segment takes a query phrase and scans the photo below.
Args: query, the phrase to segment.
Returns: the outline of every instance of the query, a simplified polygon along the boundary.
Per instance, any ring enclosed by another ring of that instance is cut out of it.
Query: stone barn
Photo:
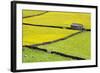
[[[83,30],[84,29],[83,24],[76,23],[72,23],[71,26],[72,29],[79,30]]]

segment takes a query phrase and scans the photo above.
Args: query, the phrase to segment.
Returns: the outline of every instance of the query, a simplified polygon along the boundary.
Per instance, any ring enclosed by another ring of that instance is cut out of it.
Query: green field
[[[91,15],[90,13],[72,12],[59,12],[47,11],[29,10],[23,10],[23,14],[22,14],[23,19],[22,23],[23,27],[22,32],[23,30],[23,36],[22,40],[23,46],[26,45],[30,46],[31,45],[40,44],[46,42],[51,42],[55,40],[61,39],[62,38],[67,37],[78,32],[80,32],[80,30],[65,29],[65,27],[71,27],[70,25],[73,23],[78,23],[83,24],[84,28],[87,29],[91,29]],[[45,52],[40,50],[37,50],[33,48],[23,47],[23,51],[22,52],[23,56],[22,59],[23,63],[38,62],[43,62],[60,61],[66,61],[75,60],[67,57],[64,57],[59,55],[48,53],[51,51],[54,51],[68,55],[74,56],[87,59],[91,59],[91,31],[84,31],[80,33],[72,36],[73,37],[66,38],[66,39],[55,42],[48,44],[36,46],[36,47],[48,50],[49,52]],[[64,29],[50,27],[36,26],[34,26],[34,24],[37,25],[57,26],[62,26],[63,28]],[[30,25],[26,25],[23,23],[32,24]],[[25,17],[27,18],[24,18]]]
[[[76,35],[68,39],[54,43],[51,44],[38,46],[38,47],[53,51],[62,52],[62,53],[76,56],[81,57],[86,59],[90,59],[90,50],[91,52],[90,47],[90,32],[83,32],[81,33]]]
[[[62,61],[69,60],[69,61],[73,59],[69,58],[68,58],[57,55],[48,53],[41,51],[37,50],[24,47],[23,48],[23,57],[22,61],[26,63],[29,62],[27,63],[32,62],[46,62],[50,61],[48,62],[53,61]]]

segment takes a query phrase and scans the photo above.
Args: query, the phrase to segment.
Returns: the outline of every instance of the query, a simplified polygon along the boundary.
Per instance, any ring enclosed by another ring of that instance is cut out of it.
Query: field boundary
[[[38,46],[43,45],[50,44],[60,41],[70,38],[74,36],[83,32],[84,31],[80,31],[75,33],[74,33],[70,35],[63,38],[62,38],[55,40],[47,42],[45,42],[37,44],[29,45],[32,46]],[[25,44],[24,46],[26,46]]]
[[[21,18],[27,18],[37,16],[43,15],[44,14],[49,12],[47,11],[45,11],[45,12],[34,15],[26,16]]]
[[[44,25],[41,25],[37,24],[39,25],[35,24],[25,23],[22,24],[25,25],[34,26],[43,27],[47,27],[54,28],[67,29],[73,30],[77,30],[78,29],[73,29],[70,27],[57,26]],[[91,29],[82,29],[84,30],[79,30],[82,31],[91,31]]]
[[[22,47],[27,47],[31,49],[34,49],[46,52],[47,53],[49,53],[59,55],[64,57],[69,58],[76,60],[85,60],[87,59],[75,56],[69,55],[62,53],[54,51],[49,51],[45,49],[36,47],[37,46],[24,46]]]

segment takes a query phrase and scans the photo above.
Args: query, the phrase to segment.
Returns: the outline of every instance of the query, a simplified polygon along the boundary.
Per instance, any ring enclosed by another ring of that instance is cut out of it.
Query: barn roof
[[[76,23],[72,23],[72,26],[84,26],[82,24]]]

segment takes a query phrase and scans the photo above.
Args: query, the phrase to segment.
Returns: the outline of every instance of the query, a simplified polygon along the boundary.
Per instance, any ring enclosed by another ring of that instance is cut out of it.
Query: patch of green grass
[[[23,25],[23,45],[28,45],[37,44],[45,42],[48,42],[63,38],[77,32],[80,32],[77,30],[73,30],[63,29],[55,28],[43,27],[31,26],[27,25]]]
[[[25,63],[29,62],[27,63],[36,62],[44,62],[57,61],[62,61],[69,60],[67,61],[71,60],[71,58],[67,58],[62,56],[57,55],[48,53],[41,51],[37,50],[24,47],[23,48],[23,54],[22,61]]]
[[[23,17],[31,16],[39,14],[46,12],[47,11],[42,11],[30,10],[23,10],[22,12],[23,16],[22,14]]]
[[[90,29],[91,27],[91,14],[89,13],[82,13],[78,12],[80,13],[76,12],[48,12],[48,13],[38,16],[34,17],[30,17],[30,18],[23,19],[23,22],[26,23],[36,24],[39,25],[37,24],[42,25],[47,25],[58,26],[71,27],[69,26],[73,23],[78,23],[83,24],[85,28]]]
[[[90,48],[91,50],[90,43],[91,42],[90,39],[91,41],[90,36],[90,32],[83,32],[81,33],[76,35],[72,37],[65,40],[54,43],[51,44],[38,46],[39,48],[43,48],[51,51],[55,51],[70,55],[81,57],[86,59],[90,59],[91,53],[90,55],[91,51]]]

